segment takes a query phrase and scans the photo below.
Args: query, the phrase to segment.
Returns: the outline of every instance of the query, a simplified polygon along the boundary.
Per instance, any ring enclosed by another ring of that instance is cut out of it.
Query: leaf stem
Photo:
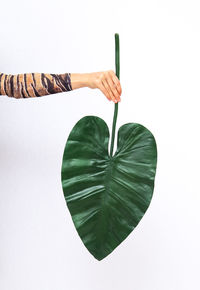
[[[119,34],[117,33],[115,33],[115,62],[116,74],[119,80],[120,78],[120,60],[119,53],[120,55],[119,42]],[[114,104],[114,112],[112,128],[112,136],[110,150],[110,155],[112,158],[113,152],[114,141],[115,135],[115,131],[117,118],[118,110],[118,102]]]

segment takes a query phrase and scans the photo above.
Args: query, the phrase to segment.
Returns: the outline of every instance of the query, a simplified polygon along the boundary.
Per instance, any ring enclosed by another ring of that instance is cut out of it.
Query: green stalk
[[[115,62],[116,74],[119,80],[120,78],[120,61],[119,56],[120,52],[119,47],[119,34],[117,33],[115,33]],[[118,102],[114,104],[114,112],[112,128],[112,136],[110,150],[110,155],[112,158],[113,153],[113,149],[114,143],[115,133],[116,123],[118,111]]]

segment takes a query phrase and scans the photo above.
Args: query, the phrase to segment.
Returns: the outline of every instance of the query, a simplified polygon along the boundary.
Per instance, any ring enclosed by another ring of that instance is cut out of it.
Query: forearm
[[[46,95],[53,94],[61,92],[72,91],[71,82],[71,73],[58,74],[38,73],[28,73],[12,75],[11,74],[7,75],[7,74],[0,73],[0,95],[6,95],[10,97],[19,98],[38,97]]]
[[[97,88],[101,90],[108,100],[113,100],[114,102],[121,101],[120,96],[122,92],[120,82],[113,70],[98,72],[86,73],[70,73],[58,74],[36,73],[29,73],[13,75],[7,75],[0,72],[0,95],[8,95],[9,97],[20,98],[36,97],[63,92],[69,91],[83,87],[87,87],[93,89]]]

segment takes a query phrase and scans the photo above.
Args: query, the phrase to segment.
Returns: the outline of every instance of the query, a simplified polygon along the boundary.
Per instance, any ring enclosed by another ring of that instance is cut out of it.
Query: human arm
[[[37,73],[32,73],[16,74],[16,75],[0,73],[0,95],[5,95],[19,99],[20,98],[38,97],[46,95],[69,91],[82,87],[97,88],[101,90],[108,100],[120,101],[121,90],[121,86],[119,81],[113,70],[108,71],[89,73],[67,73],[59,74]]]
[[[20,98],[38,97],[46,95],[53,94],[61,92],[70,91],[72,90],[71,86],[70,73],[58,74],[36,73],[28,73],[12,75],[13,74],[6,74],[0,73],[0,95],[5,95],[19,99]]]

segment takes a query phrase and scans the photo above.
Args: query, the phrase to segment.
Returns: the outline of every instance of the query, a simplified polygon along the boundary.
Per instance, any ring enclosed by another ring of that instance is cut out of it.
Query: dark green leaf
[[[61,177],[64,195],[76,229],[85,246],[96,259],[101,260],[112,252],[132,231],[137,225],[146,211],[151,201],[153,192],[157,158],[157,153],[155,140],[150,131],[140,124],[134,123],[129,123],[125,124],[119,128],[117,139],[117,149],[114,155],[110,156],[108,150],[110,136],[108,126],[101,118],[94,116],[85,116],[76,123],[69,136],[66,144],[63,156]]]

